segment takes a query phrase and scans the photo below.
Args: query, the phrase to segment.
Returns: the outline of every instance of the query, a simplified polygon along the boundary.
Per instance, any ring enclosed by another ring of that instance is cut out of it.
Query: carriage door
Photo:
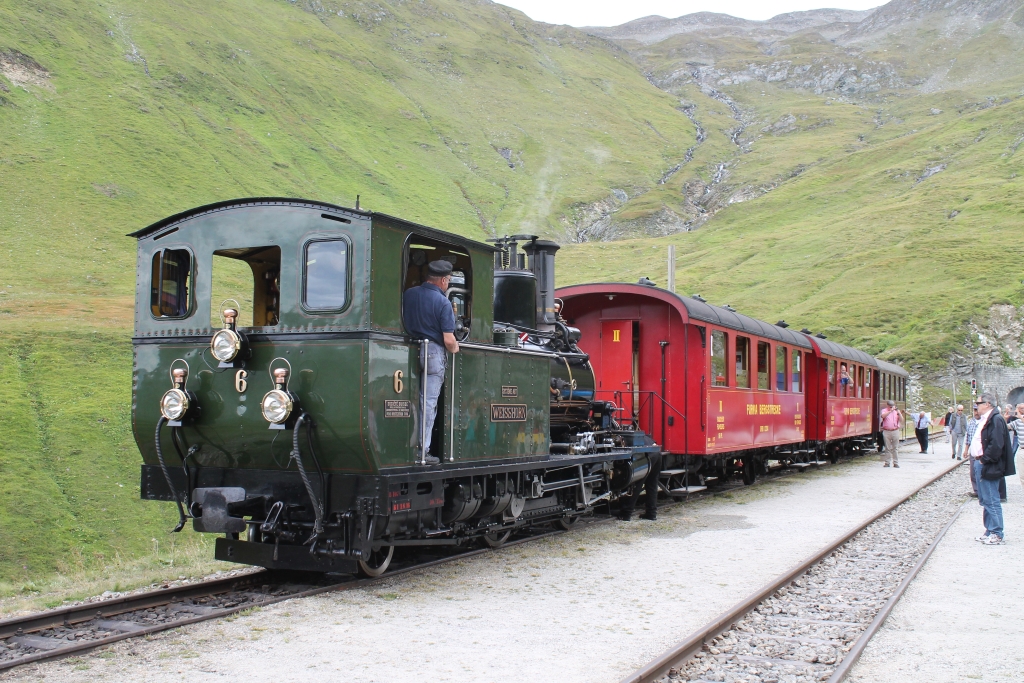
[[[634,394],[636,388],[634,382],[634,363],[633,320],[607,320],[602,322],[602,367],[599,394],[600,400],[612,400],[622,410],[616,413],[616,419],[622,424],[628,424],[633,420]]]

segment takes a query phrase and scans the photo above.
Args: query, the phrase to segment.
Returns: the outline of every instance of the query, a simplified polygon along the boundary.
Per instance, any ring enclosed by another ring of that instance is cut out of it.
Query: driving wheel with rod
[[[385,573],[390,565],[394,552],[394,546],[383,546],[372,549],[369,558],[365,560],[359,560],[358,565],[361,573],[365,576],[372,578],[378,577]]]
[[[491,548],[498,548],[504,545],[511,535],[512,531],[510,528],[509,530],[493,532],[484,534],[483,539],[486,545]]]
[[[580,519],[580,515],[575,515],[567,514],[556,521],[556,525],[563,530],[569,530],[573,528]]]

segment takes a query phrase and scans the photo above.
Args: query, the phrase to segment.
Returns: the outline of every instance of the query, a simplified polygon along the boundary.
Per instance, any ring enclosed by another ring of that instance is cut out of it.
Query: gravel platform
[[[981,508],[974,504],[968,506],[940,544],[885,623],[866,648],[860,660],[846,680],[850,683],[935,683],[973,681],[992,682],[1024,681],[1024,584],[1021,574],[1024,569],[1024,492],[1019,478],[1010,476],[1007,480],[1008,502],[1003,504],[1006,545],[984,546],[972,540],[984,532]],[[1017,471],[1023,472],[1024,458],[1017,456]]]
[[[327,681],[503,681],[616,682],[809,555],[948,467],[949,456],[920,454],[910,447],[902,450],[900,469],[883,468],[874,455],[766,482],[718,496],[662,509],[658,521],[602,524],[386,580],[372,587],[276,604],[244,616],[203,623],[137,640],[127,641],[81,657],[24,667],[5,675],[4,681],[162,681],[240,679],[250,682]]]

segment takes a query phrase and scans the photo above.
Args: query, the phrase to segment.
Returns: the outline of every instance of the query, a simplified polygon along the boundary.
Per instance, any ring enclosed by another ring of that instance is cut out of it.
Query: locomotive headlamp
[[[261,407],[264,418],[270,423],[271,428],[282,429],[295,412],[298,400],[294,393],[288,391],[287,386],[290,370],[283,368],[276,368],[272,372],[275,388],[267,393],[262,400]]]
[[[160,409],[162,416],[173,426],[177,426],[196,404],[194,395],[185,389],[188,372],[188,368],[172,368],[171,373],[173,387],[164,393],[160,401]]]
[[[212,355],[222,364],[230,364],[239,356],[246,344],[245,338],[235,329],[238,313],[237,309],[227,308],[222,311],[224,322],[224,328],[218,331],[212,336],[210,346]]]

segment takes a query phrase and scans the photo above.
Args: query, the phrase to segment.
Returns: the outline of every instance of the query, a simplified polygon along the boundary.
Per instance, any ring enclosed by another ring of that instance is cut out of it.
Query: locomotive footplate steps
[[[337,573],[355,573],[358,568],[356,559],[333,555],[325,556],[311,554],[308,546],[266,543],[256,543],[217,537],[215,547],[215,559],[225,561],[260,566],[270,569],[295,569],[305,571]]]

